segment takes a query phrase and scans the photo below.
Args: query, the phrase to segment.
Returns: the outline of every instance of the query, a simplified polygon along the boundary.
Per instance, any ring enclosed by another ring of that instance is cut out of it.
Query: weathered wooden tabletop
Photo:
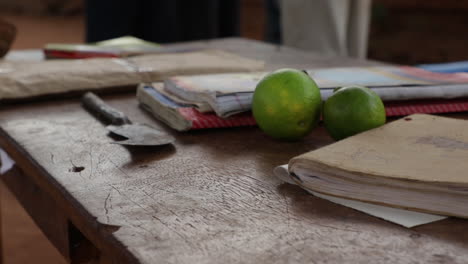
[[[177,139],[173,147],[127,148],[112,143],[103,125],[81,107],[78,100],[69,99],[1,107],[0,112],[0,145],[16,160],[26,179],[34,182],[39,189],[47,193],[73,226],[83,233],[110,262],[161,263],[465,263],[468,259],[468,221],[452,218],[411,229],[407,229],[312,196],[295,186],[282,183],[271,174],[274,167],[288,162],[291,157],[330,143],[330,139],[320,126],[304,140],[293,143],[274,141],[253,127],[173,133]],[[342,58],[325,58],[321,56],[239,39],[231,39],[181,45],[218,47],[242,55],[265,60],[270,69],[288,66],[303,68],[326,66],[362,65],[369,63]],[[148,123],[171,131],[138,108],[134,93],[103,97],[112,105],[128,114],[131,120]]]

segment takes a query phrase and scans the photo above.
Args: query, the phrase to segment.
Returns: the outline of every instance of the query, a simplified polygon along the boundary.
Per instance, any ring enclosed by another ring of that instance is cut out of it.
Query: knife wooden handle
[[[82,102],[83,106],[91,112],[97,115],[105,121],[115,125],[131,124],[131,122],[125,114],[121,112],[107,104],[95,94],[91,92],[87,92],[82,98]]]

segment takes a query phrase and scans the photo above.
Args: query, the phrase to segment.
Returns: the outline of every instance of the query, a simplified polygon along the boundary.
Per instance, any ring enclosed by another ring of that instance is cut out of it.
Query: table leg
[[[14,195],[26,211],[49,240],[66,260],[72,264],[77,264],[112,263],[110,262],[102,262],[103,258],[100,251],[70,222],[68,218],[60,209],[50,195],[45,192],[33,182],[19,168],[15,167],[3,176],[3,180],[6,186]]]
[[[2,193],[1,189],[2,189],[0,186],[0,264],[4,263],[3,262],[3,247],[2,245],[3,241],[2,228],[3,230],[2,219],[2,201],[3,201],[2,197]]]
[[[59,209],[54,200],[46,193],[41,190],[34,182],[30,181],[26,175],[18,168],[14,167],[3,175],[2,176],[3,183],[12,193],[48,239],[65,259],[69,259],[68,230],[68,219]]]
[[[70,223],[68,231],[70,250],[69,249],[70,257],[70,264],[92,264],[99,263],[100,253],[98,249],[77,229],[74,225]]]

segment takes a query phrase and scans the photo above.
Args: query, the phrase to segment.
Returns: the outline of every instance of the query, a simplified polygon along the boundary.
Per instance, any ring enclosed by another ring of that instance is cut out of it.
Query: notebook
[[[311,194],[315,196],[329,201],[338,204],[348,207],[385,220],[409,228],[441,220],[448,218],[445,216],[436,215],[418,212],[397,208],[373,204],[326,195],[311,191],[312,190],[306,190]],[[274,175],[283,181],[292,184],[296,184],[289,173],[287,164],[285,165],[277,166],[273,171]]]
[[[254,119],[250,112],[247,112],[232,116],[228,118],[222,118],[218,116],[213,112],[202,113],[199,109],[199,105],[185,101],[185,102],[168,95],[161,92],[162,88],[162,83],[154,83],[152,84],[141,84],[137,90],[137,98],[142,108],[146,110],[158,119],[177,131],[182,131],[202,129],[212,128],[246,126],[252,126],[256,124]]]
[[[468,178],[467,174],[468,168],[468,121],[430,115],[416,114],[387,124],[378,128],[367,131],[293,158],[289,161],[289,172],[295,182],[304,189],[327,195],[393,207],[435,214],[468,218]]]

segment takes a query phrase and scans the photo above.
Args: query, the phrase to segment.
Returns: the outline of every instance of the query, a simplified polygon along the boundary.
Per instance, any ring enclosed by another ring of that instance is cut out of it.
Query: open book
[[[350,67],[315,69],[307,70],[308,74],[315,80],[321,91],[322,100],[326,100],[332,94],[334,89],[338,87],[353,85],[359,85],[366,86],[372,89],[385,101],[412,100],[442,98],[447,99],[468,97],[468,73],[443,74],[435,73],[412,67],[402,66],[381,66],[377,67]],[[181,98],[191,101],[204,102],[208,103],[219,116],[226,117],[241,112],[250,110],[254,90],[260,79],[267,73],[263,72],[251,73],[215,74],[191,76],[175,76],[165,80],[165,89]]]
[[[389,123],[383,126],[348,138],[291,159],[289,163],[289,172],[294,181],[303,188],[311,191],[334,196],[394,207],[430,213],[468,218],[468,162],[468,121],[428,115],[414,115]]]

